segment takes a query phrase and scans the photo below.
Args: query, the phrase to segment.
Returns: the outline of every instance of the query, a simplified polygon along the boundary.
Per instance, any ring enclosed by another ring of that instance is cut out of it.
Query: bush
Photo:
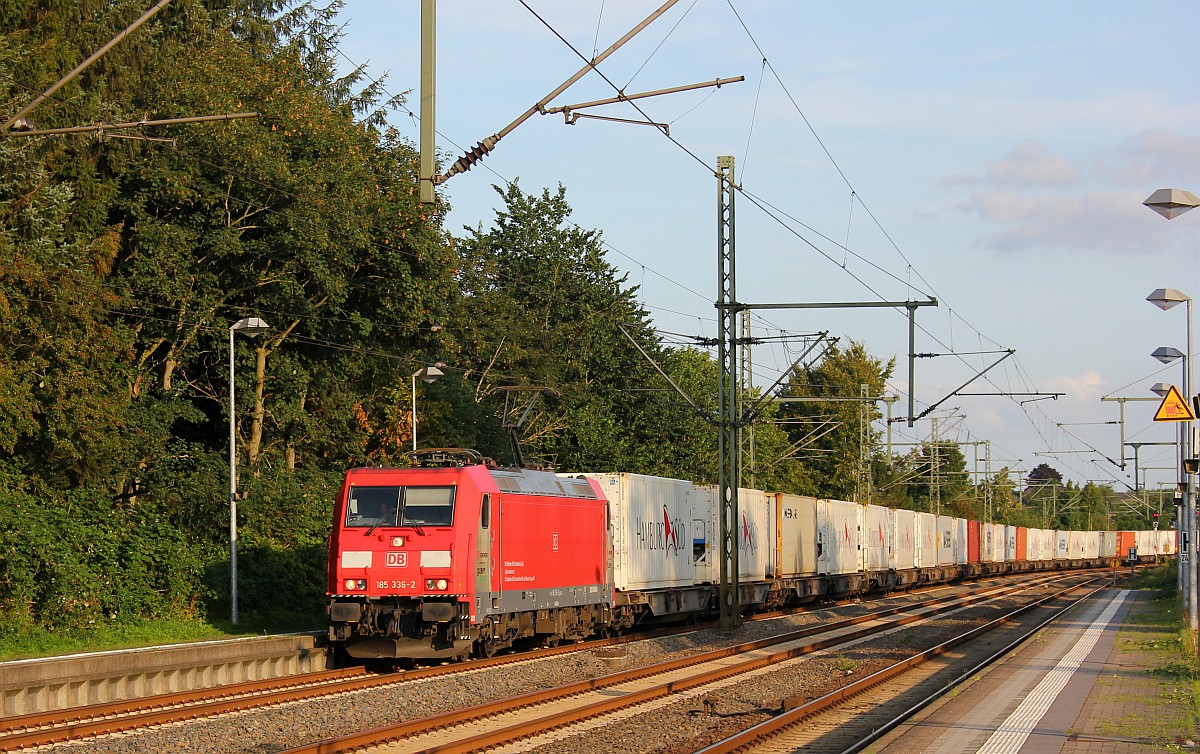
[[[115,498],[107,489],[88,487],[64,491],[46,489],[8,469],[0,468],[0,513],[6,525],[0,535],[0,625],[5,636],[42,632],[69,634],[114,625],[160,620],[225,619],[229,614],[228,516],[215,465],[201,459],[189,468],[173,468],[138,498]],[[341,473],[272,470],[245,482],[246,497],[239,505],[239,612],[256,624],[269,628],[271,621],[310,625],[319,624],[323,617],[327,546],[333,499],[340,484]]]
[[[7,524],[0,536],[0,619],[7,630],[43,629],[65,631],[84,629],[106,622],[187,615],[197,601],[202,564],[185,535],[156,512],[150,504],[120,506],[106,489],[84,488],[61,492],[22,488],[14,475],[0,473],[0,514]]]
[[[239,502],[239,552],[238,573],[239,613],[250,617],[277,614],[318,618],[324,614],[327,549],[333,501],[341,482],[341,474],[309,471],[269,471],[245,482],[245,499]],[[212,604],[213,616],[229,614],[228,591],[229,575],[228,562],[226,558],[210,567],[209,587],[220,597]]]

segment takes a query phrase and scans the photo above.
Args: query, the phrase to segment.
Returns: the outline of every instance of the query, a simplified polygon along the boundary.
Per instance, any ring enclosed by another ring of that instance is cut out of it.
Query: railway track
[[[233,684],[206,689],[72,708],[66,710],[17,716],[0,719],[0,751],[12,751],[142,728],[165,723],[178,722],[269,704],[286,702],[316,693],[330,693],[338,687],[356,687],[376,681],[380,678],[359,668],[313,673],[279,679]]]
[[[482,669],[578,650],[574,647],[558,647],[521,655],[509,655],[463,664],[428,667],[400,672],[372,672],[360,667],[331,670],[281,678],[225,685],[203,689],[72,708],[58,711],[0,718],[0,753],[101,736],[253,709],[434,678],[467,669]],[[600,640],[589,647],[613,643],[618,640]]]
[[[981,590],[969,595],[938,598],[918,605],[889,609],[851,619],[824,624],[749,643],[541,691],[292,748],[286,754],[329,754],[365,750],[390,754],[402,752],[473,752],[531,739],[512,750],[525,750],[550,743],[558,736],[574,735],[581,728],[607,725],[615,716],[628,715],[635,708],[674,702],[683,698],[696,698],[814,652],[842,647],[870,636],[1007,597],[1030,588],[1030,583]],[[1079,577],[1068,577],[1074,590]]]
[[[0,719],[0,751],[12,751],[139,730],[168,723],[186,722],[350,692],[403,686],[408,683],[465,671],[486,672],[491,668],[508,664],[533,662],[550,655],[587,651],[599,656],[605,651],[619,657],[621,644],[646,638],[640,635],[580,644],[437,667],[424,668],[398,673],[369,673],[360,668],[325,672],[274,680],[225,686],[194,692],[185,692],[124,702],[69,709],[61,712]],[[904,619],[901,614],[915,609],[911,604],[905,607],[891,607],[834,624],[822,624],[824,630],[840,624],[845,631],[871,631],[872,621]],[[1016,590],[1047,579],[1044,573],[1029,581],[1005,580],[1002,584]],[[742,650],[770,654],[767,644]],[[932,605],[954,599],[942,596],[920,603]],[[799,641],[815,629],[793,634],[792,641]],[[655,632],[660,636],[682,632],[676,630]],[[306,750],[338,751],[325,743],[326,748]],[[614,689],[602,689],[598,693],[611,694]],[[903,596],[909,601],[915,594],[909,593]],[[936,594],[945,588],[931,591]]]
[[[998,650],[964,652],[952,658],[947,657],[953,650],[969,644],[980,636],[1014,622],[1021,615],[1090,585],[1080,584],[1016,609],[963,635],[937,645],[814,700],[799,704],[751,728],[699,750],[694,754],[729,754],[733,752],[753,752],[764,754],[802,750],[814,754],[852,754],[859,752],[987,666],[1012,652],[1017,646],[1060,617],[1068,610],[1102,590],[1105,586],[1093,586],[1085,594],[1070,600],[1047,619],[1022,628]]]

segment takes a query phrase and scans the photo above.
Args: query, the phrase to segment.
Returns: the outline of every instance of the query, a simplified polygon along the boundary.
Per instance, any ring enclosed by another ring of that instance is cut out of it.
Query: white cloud
[[[1187,136],[1165,130],[1149,130],[1131,136],[1130,143],[1115,148],[1094,158],[1092,169],[1097,178],[1118,185],[1154,186],[1177,179],[1194,179],[1200,175],[1200,137]]]
[[[990,183],[1009,186],[1061,186],[1074,185],[1080,182],[1083,171],[1062,157],[1048,153],[1043,142],[1031,138],[1021,143],[1003,159],[990,163],[987,170],[987,178]]]
[[[1052,152],[1038,139],[1024,140],[1001,159],[988,163],[982,177],[957,174],[943,179],[942,186],[976,185],[981,188],[958,208],[987,222],[993,229],[975,239],[980,248],[1011,252],[1032,249],[1062,249],[1142,254],[1148,249],[1163,248],[1171,243],[1163,224],[1147,224],[1141,202],[1153,189],[1169,185],[1192,189],[1200,173],[1200,138],[1162,129],[1143,131],[1128,137],[1123,143],[1073,160]],[[1105,187],[1135,187],[1129,190],[1109,190]]]
[[[1175,181],[1195,181],[1200,174],[1200,137],[1184,135],[1173,131],[1158,129],[1134,133],[1124,143],[1073,161],[1064,156],[1050,152],[1040,139],[1028,139],[1018,144],[1003,158],[988,163],[983,176],[966,173],[958,173],[946,176],[939,182],[942,186],[989,185],[1008,188],[1063,187],[1092,182],[1108,185],[1145,187]]]
[[[1043,387],[1048,392],[1062,392],[1067,394],[1061,398],[1072,404],[1093,407],[1111,388],[1110,384],[1097,370],[1089,369],[1075,375],[1065,375],[1049,378]]]
[[[992,191],[982,191],[973,194],[967,209],[989,223],[999,226],[997,230],[978,238],[977,243],[982,247],[1005,251],[1058,248],[1143,254],[1148,245],[1162,246],[1147,236],[1161,233],[1161,229],[1147,231],[1145,224],[1136,222],[1136,218],[1145,210],[1140,206],[1141,196],[1128,192],[1111,192],[1089,193],[1075,196],[1031,195]]]

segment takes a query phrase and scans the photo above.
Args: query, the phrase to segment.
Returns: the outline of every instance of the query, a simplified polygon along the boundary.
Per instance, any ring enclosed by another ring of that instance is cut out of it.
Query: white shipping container
[[[1051,529],[1042,529],[1042,561],[1052,561],[1058,558],[1058,551],[1057,530]]]
[[[866,566],[868,570],[875,571],[887,570],[892,567],[893,555],[893,515],[891,509],[876,505],[866,505],[865,510],[866,519],[865,538],[867,546],[866,555]]]
[[[1042,560],[1043,549],[1042,544],[1042,529],[1027,528],[1026,541],[1026,559],[1032,562]]]
[[[893,567],[898,570],[907,570],[916,567],[916,557],[918,537],[917,529],[918,523],[918,512],[896,508],[893,512]]]
[[[938,565],[955,565],[958,561],[957,519],[947,516],[937,516],[938,550],[937,561]]]
[[[1051,561],[1055,559],[1056,555],[1056,534],[1055,530],[1049,529],[1038,529],[1039,553],[1038,561]]]
[[[1017,526],[1007,525],[1003,527],[1004,533],[1004,550],[1003,559],[1007,562],[1015,562],[1017,559]]]
[[[1080,561],[1086,557],[1087,548],[1086,544],[1087,536],[1085,532],[1079,532],[1073,531],[1068,534],[1067,541],[1067,546],[1070,553],[1070,558],[1074,561]]]
[[[927,568],[937,566],[940,539],[937,518],[934,514],[925,512],[917,512],[917,532],[918,538],[917,542],[916,561],[917,567]]]
[[[1083,534],[1083,558],[1093,560],[1100,557],[1100,531],[1085,531]]]
[[[1136,534],[1137,547],[1139,556],[1144,556],[1160,554],[1158,550],[1159,545],[1157,533],[1151,530],[1138,530]]]
[[[1154,532],[1156,541],[1157,553],[1163,555],[1173,555],[1177,553],[1176,540],[1177,531],[1171,530],[1158,530]]]
[[[817,503],[818,571],[824,574],[841,574],[859,572],[863,567],[863,557],[860,526],[860,506],[855,503],[837,500],[819,499]]]
[[[1055,560],[1067,560],[1070,558],[1069,549],[1069,532],[1066,530],[1055,530]]]
[[[738,577],[741,582],[766,580],[774,547],[773,516],[773,496],[759,490],[739,489],[736,539],[738,550]],[[695,532],[706,532],[703,541],[708,553],[697,560],[695,573],[696,583],[720,583],[720,494],[718,486],[693,486],[692,524]],[[694,545],[698,554],[701,545],[698,537]]]
[[[817,573],[817,500],[811,497],[788,494],[779,494],[777,500],[777,524],[780,535],[778,547],[780,551],[777,566],[777,574],[784,577],[813,575]]]
[[[739,510],[738,563],[739,579],[744,582],[749,581],[764,581],[769,577],[771,556],[775,547],[775,542],[772,532],[774,496],[760,490],[748,489],[739,489]],[[720,519],[713,519],[718,525]]]
[[[981,523],[981,542],[980,546],[982,562],[997,562],[1003,560],[1003,525],[989,523]]]
[[[1067,532],[1068,546],[1068,559],[1073,560],[1080,560],[1084,558],[1085,547],[1084,544],[1084,532],[1072,530]]]
[[[968,530],[969,523],[967,519],[961,518],[954,518],[955,544],[955,563],[960,565],[968,563],[969,556],[968,537],[969,537]]]
[[[686,481],[625,473],[584,475],[598,482],[608,500],[613,541],[614,582],[617,589],[628,591],[692,585],[695,577],[694,557],[702,562],[706,558],[716,567],[716,552],[708,550],[718,545],[711,533],[693,519],[694,486]]]
[[[1099,533],[1100,539],[1100,558],[1112,558],[1117,557],[1117,533],[1114,531],[1103,531]]]

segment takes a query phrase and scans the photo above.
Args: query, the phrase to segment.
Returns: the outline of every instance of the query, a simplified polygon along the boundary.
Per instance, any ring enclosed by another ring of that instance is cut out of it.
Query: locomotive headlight
[[[399,548],[399,547],[403,547],[405,541],[403,536],[393,536],[391,539],[391,546]]]
[[[348,579],[350,578],[344,580],[344,586],[347,591],[353,591],[357,590],[361,591],[365,591],[367,587],[367,579]]]
[[[349,591],[350,590],[354,590],[356,582],[354,579],[346,579],[344,583],[345,588]]]
[[[448,581],[445,579],[427,579],[425,583],[425,588],[428,590],[437,590],[444,591],[448,589]]]

